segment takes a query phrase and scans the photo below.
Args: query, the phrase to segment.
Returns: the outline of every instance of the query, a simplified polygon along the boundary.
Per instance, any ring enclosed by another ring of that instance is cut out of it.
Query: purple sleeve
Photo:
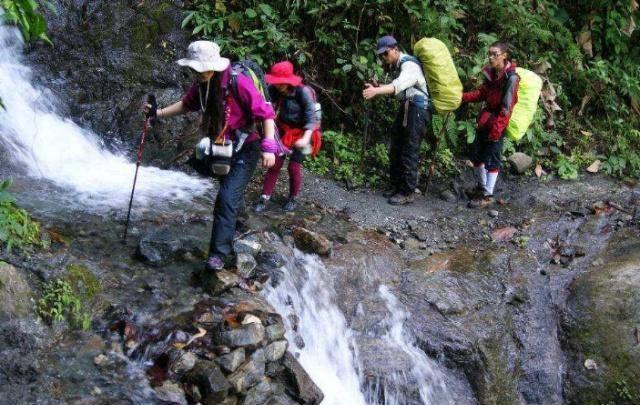
[[[185,94],[182,98],[183,104],[187,110],[192,111],[198,111],[200,108],[199,92],[198,88],[199,84],[197,81],[194,81]]]
[[[275,113],[271,104],[265,101],[263,97],[255,87],[251,79],[243,75],[238,75],[237,81],[238,89],[238,96],[243,106],[250,108],[254,121],[261,121],[267,119],[275,119]]]

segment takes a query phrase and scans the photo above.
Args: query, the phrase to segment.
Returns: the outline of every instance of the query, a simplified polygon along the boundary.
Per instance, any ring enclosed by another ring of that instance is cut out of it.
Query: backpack
[[[543,84],[542,79],[535,73],[529,70],[518,67],[516,67],[516,73],[520,78],[518,90],[518,100],[513,109],[506,131],[506,135],[512,140],[517,141],[522,138],[532,121],[538,105],[538,101]]]
[[[441,114],[454,111],[459,107],[462,101],[462,97],[463,87],[458,75],[457,71],[450,53],[446,45],[441,41],[435,38],[423,38],[413,46],[413,52],[420,61],[428,83],[431,94],[431,99],[436,111]]]
[[[237,81],[238,75],[241,74],[251,79],[255,87],[266,102],[270,102],[270,97],[267,90],[267,85],[264,79],[264,71],[256,62],[250,59],[246,59],[246,60],[235,62],[231,64],[231,73],[230,82],[233,95],[239,101],[238,85]],[[241,103],[239,103],[243,109],[246,115],[250,117],[250,121],[253,122],[253,119],[250,108],[249,108]]]

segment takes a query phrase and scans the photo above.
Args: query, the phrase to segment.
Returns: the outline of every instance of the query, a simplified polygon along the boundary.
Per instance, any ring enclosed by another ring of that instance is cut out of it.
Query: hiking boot
[[[398,190],[394,187],[393,187],[386,190],[382,193],[382,196],[385,198],[389,198],[393,196],[398,193]]]
[[[261,196],[255,205],[254,204],[253,210],[255,213],[259,213],[264,211],[266,209],[266,205],[269,200]]]
[[[471,208],[483,208],[492,204],[496,201],[495,200],[493,196],[484,196],[484,197],[473,199],[473,200],[469,202],[468,207]]]
[[[403,205],[412,203],[415,199],[414,193],[405,194],[400,192],[398,192],[390,198],[389,197],[388,203],[394,205]]]
[[[205,263],[205,270],[215,272],[219,271],[223,269],[225,265],[224,261],[218,256],[213,256],[209,257]]]
[[[470,200],[481,199],[484,195],[484,187],[480,185],[476,185],[473,189],[469,189],[465,190],[465,193]]]
[[[293,198],[289,198],[286,203],[282,206],[283,211],[287,212],[291,212],[295,210],[298,206],[298,205],[297,201]]]

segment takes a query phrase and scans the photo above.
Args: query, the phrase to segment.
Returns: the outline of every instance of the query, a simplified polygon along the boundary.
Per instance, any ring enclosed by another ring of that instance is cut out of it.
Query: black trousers
[[[407,113],[406,127],[404,126],[405,110],[404,103],[401,107],[396,117],[391,130],[390,163],[390,175],[391,185],[404,194],[408,194],[413,192],[417,186],[420,142],[423,137],[427,128],[431,126],[431,111],[422,106],[418,106],[410,101]]]
[[[470,156],[471,160],[474,164],[484,163],[486,170],[497,170],[501,169],[502,163],[502,152],[504,141],[504,132],[501,136],[499,141],[492,141],[488,139],[488,129],[484,129],[476,131],[476,136],[471,148],[471,152]]]

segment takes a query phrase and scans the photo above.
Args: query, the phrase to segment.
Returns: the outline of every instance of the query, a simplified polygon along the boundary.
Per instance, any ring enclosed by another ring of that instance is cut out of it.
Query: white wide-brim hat
[[[226,70],[230,64],[230,60],[220,56],[220,48],[215,42],[209,41],[195,41],[188,46],[187,57],[179,60],[176,62],[181,66],[186,66],[191,68],[198,72],[202,72],[215,71],[220,72]]]

